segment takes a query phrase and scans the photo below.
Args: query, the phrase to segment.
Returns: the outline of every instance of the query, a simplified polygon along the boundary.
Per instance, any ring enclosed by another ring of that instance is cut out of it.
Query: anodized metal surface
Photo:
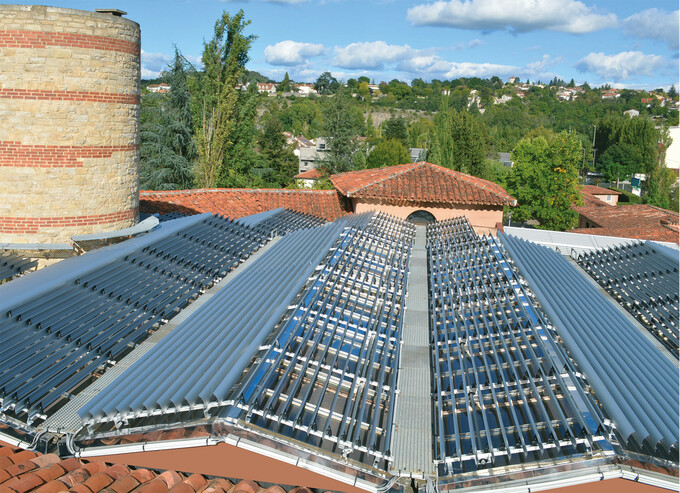
[[[236,266],[261,245],[266,236],[232,221],[209,215],[179,220],[179,227],[168,226],[143,238],[132,240],[130,245],[121,244],[82,256],[36,273],[35,279],[22,283],[3,300],[4,316],[0,323],[0,409],[12,417],[29,424],[45,418],[73,396],[79,388],[146,338],[161,322],[169,319],[199,293]]]
[[[524,292],[519,279],[508,264],[495,238],[477,236],[464,217],[428,225],[428,254],[430,278],[430,310],[433,346],[435,447],[440,477],[493,467],[508,466],[591,454],[601,449],[603,426],[599,416],[578,383],[578,379],[554,341],[547,322]]]
[[[507,235],[501,235],[502,241],[521,273],[525,277],[543,308],[547,312],[564,344],[585,375],[606,412],[615,425],[622,441],[628,448],[651,455],[677,460],[678,444],[678,418],[679,384],[677,368],[614,306],[562,256],[547,248]]]
[[[11,278],[16,275],[23,273],[33,268],[37,267],[38,262],[36,260],[32,260],[8,253],[0,252],[0,281]]]

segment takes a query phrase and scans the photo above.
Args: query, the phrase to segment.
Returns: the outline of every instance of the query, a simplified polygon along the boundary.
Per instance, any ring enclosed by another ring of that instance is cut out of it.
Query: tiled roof
[[[583,194],[600,195],[621,195],[621,192],[603,188],[598,186],[590,185],[584,185],[581,190]]]
[[[80,493],[96,493],[100,492],[113,493],[169,493],[286,493],[285,489],[277,485],[265,489],[254,481],[242,480],[234,484],[228,479],[207,477],[200,474],[185,474],[174,471],[155,472],[144,468],[131,468],[122,464],[111,464],[96,461],[88,462],[74,458],[62,459],[54,454],[40,454],[7,446],[0,445],[0,493],[54,493],[65,491]],[[307,487],[292,488],[289,493],[312,493]]]
[[[622,227],[624,228],[580,228],[572,230],[571,232],[603,236],[611,236],[616,237],[658,241],[665,242],[679,243],[679,234],[677,225],[655,226]]]
[[[208,212],[224,215],[234,219],[282,207],[295,211],[313,215],[331,221],[348,213],[344,200],[335,190],[299,190],[277,189],[198,189],[194,190],[168,191],[140,191],[140,213],[161,213],[178,212],[189,214]]]
[[[678,213],[645,204],[634,204],[622,206],[604,206],[597,204],[590,204],[579,207],[573,207],[578,213],[596,226],[592,228],[582,228],[573,230],[572,232],[599,235],[673,242],[678,244],[679,238],[678,224],[680,217]]]
[[[649,227],[664,224],[677,224],[680,217],[678,213],[645,204],[633,204],[629,205],[625,205],[605,207],[597,206],[591,206],[573,207],[577,212],[599,227],[608,228],[622,228]]]
[[[322,179],[324,176],[322,172],[318,169],[316,168],[312,168],[296,175],[294,178],[299,179]]]
[[[332,183],[342,194],[352,198],[374,198],[402,202],[414,202],[497,205],[515,205],[517,201],[500,186],[492,182],[468,175],[426,162],[420,162],[337,174],[330,177]]]

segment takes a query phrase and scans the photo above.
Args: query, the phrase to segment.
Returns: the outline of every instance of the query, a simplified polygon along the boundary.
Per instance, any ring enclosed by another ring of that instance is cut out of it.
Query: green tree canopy
[[[522,139],[512,152],[512,159],[515,163],[507,179],[508,191],[519,201],[514,213],[519,220],[537,219],[540,223],[540,228],[564,231],[577,226],[578,213],[571,209],[572,205],[581,203],[581,199],[578,181],[578,171],[582,158],[582,146],[577,134],[564,132],[558,134],[550,133]]]
[[[288,72],[285,72],[285,74],[283,80],[278,84],[276,89],[278,93],[288,92],[292,91],[291,81],[290,80]]]
[[[240,112],[240,91],[235,87],[245,72],[245,65],[249,58],[248,51],[255,35],[244,35],[244,30],[251,22],[244,19],[244,14],[242,10],[233,16],[225,11],[215,24],[213,37],[209,42],[205,42],[202,58],[204,72],[194,79],[190,88],[192,93],[192,110],[199,160],[196,172],[196,180],[199,187],[216,187],[221,177],[233,175],[232,171],[224,170],[227,148],[234,143],[234,131]]]
[[[486,141],[484,128],[479,118],[465,111],[458,111],[450,108],[444,103],[443,107],[435,117],[434,128],[429,146],[430,152],[428,159],[433,163],[466,173],[478,176],[484,171],[486,151]]]
[[[358,147],[356,136],[360,133],[356,119],[350,107],[350,98],[340,91],[336,96],[328,100],[323,113],[324,120],[323,131],[327,139],[327,151],[324,157],[324,166],[332,173],[338,173],[352,170],[354,166],[353,156]]]
[[[140,129],[141,139],[140,178],[142,188],[156,190],[183,189],[192,188],[194,179],[193,168],[197,154],[193,139],[192,120],[189,103],[190,98],[187,86],[187,72],[192,71],[192,67],[175,46],[175,54],[170,71],[164,79],[171,85],[170,95],[158,94],[150,94],[143,98]]]
[[[394,139],[387,139],[376,145],[366,158],[366,168],[376,168],[386,166],[390,166],[410,163],[411,159],[409,151],[400,140]]]
[[[320,75],[314,85],[314,86],[318,93],[323,94],[332,94],[337,92],[340,86],[340,85],[336,78],[332,76],[330,72],[326,71]]]
[[[406,123],[403,118],[398,117],[394,117],[387,120],[382,123],[382,137],[386,140],[396,140],[402,143],[405,148],[408,144],[408,132]]]

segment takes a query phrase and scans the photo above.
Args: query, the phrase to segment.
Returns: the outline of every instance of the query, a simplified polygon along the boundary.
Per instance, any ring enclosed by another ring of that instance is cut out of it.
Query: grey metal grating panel
[[[584,373],[627,446],[637,451],[659,456],[677,459],[679,382],[677,368],[645,337],[562,256],[548,249],[504,234],[502,240],[523,276],[528,280],[543,308],[548,313],[565,345]]]
[[[431,385],[429,363],[430,358],[427,283],[426,231],[424,226],[417,226],[407,286],[406,312],[404,317],[403,340],[399,370],[398,388],[399,392],[395,411],[393,449],[394,460],[391,469],[396,474],[420,477],[433,475],[435,471],[432,453],[433,448],[431,415],[430,390]]]

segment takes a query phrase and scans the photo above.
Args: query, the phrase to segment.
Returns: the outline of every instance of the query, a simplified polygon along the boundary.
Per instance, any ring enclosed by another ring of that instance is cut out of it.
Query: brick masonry
[[[0,5],[0,183],[6,186],[0,188],[0,242],[28,242],[49,243],[66,242],[71,235],[110,231],[131,226],[138,220],[139,198],[140,31],[138,24],[128,19],[107,14],[41,6]]]

